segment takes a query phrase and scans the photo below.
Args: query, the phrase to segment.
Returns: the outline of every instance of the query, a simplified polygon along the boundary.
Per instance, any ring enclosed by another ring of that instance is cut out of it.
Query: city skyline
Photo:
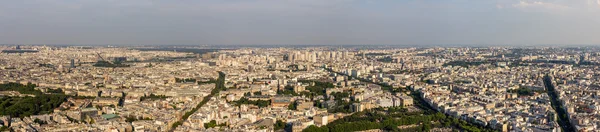
[[[600,131],[600,16],[600,0],[179,0],[175,1],[153,0],[13,0],[0,3],[0,132],[73,132],[78,131],[101,132],[330,132],[584,132]]]
[[[333,47],[302,47],[209,49],[194,47],[182,47],[152,46],[148,47],[102,46],[0,46],[0,104],[0,131],[166,131],[173,132],[196,131],[244,131],[287,132],[406,131],[410,132],[453,131],[546,131],[550,132],[591,131],[598,130],[600,122],[596,117],[600,113],[599,100],[600,48],[520,47],[477,47],[386,48],[364,47],[353,48]]]

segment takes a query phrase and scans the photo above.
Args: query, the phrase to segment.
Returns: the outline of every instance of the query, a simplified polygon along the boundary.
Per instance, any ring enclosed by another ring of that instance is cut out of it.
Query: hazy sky
[[[4,0],[0,6],[0,44],[190,44],[227,44],[231,45],[266,44],[296,45],[301,44],[354,44],[421,45],[431,44],[442,45],[462,44],[471,45],[529,45],[568,44],[600,45],[600,0]]]

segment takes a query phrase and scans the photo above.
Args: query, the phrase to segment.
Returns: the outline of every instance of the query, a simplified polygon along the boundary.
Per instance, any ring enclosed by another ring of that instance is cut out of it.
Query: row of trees
[[[110,67],[114,68],[121,67],[130,67],[130,65],[124,64],[119,63],[121,62],[115,62],[111,63],[107,61],[98,61],[92,66],[99,67]]]
[[[485,64],[489,64],[492,62],[476,61],[452,61],[448,62],[442,65],[445,66],[459,66],[469,68],[467,67],[473,66],[477,66]]]
[[[198,81],[198,84],[202,85],[205,84],[217,83],[217,80],[215,80],[211,78],[210,80],[206,81]]]
[[[225,82],[225,73],[219,71],[219,76],[217,80],[215,82],[215,87],[211,92],[210,94],[204,97],[200,103],[198,103],[196,107],[191,110],[187,112],[183,115],[181,120],[174,123],[171,127],[174,129],[180,125],[181,125],[183,121],[187,120],[189,117],[190,116],[197,111],[210,100],[213,96],[217,94],[221,91],[225,91],[227,89],[224,84]]]
[[[152,119],[147,117],[145,118],[139,118],[134,116],[128,115],[130,116],[125,116],[126,122],[130,122],[130,123],[135,121],[142,120],[152,120]]]
[[[148,96],[144,95],[145,96],[140,97],[140,101],[149,100],[147,99],[152,100],[157,100],[169,98],[167,96],[163,95],[156,95],[152,93]]]
[[[568,114],[566,110],[560,102],[558,93],[556,91],[555,86],[552,81],[552,77],[548,74],[546,74],[543,79],[544,85],[546,88],[551,100],[551,104],[553,108],[557,113],[559,115],[558,118],[558,122],[564,131],[575,131],[575,129],[570,122],[570,121],[567,115]]]
[[[377,59],[377,61],[381,62],[385,62],[390,63],[394,61],[394,60],[391,56],[387,56],[382,58]]]
[[[192,78],[185,78],[183,79],[179,78],[175,78],[175,81],[179,83],[194,82],[196,82],[196,79]]]
[[[534,93],[544,93],[547,91],[541,90],[532,90],[528,88],[524,87],[520,87],[520,88],[512,90],[507,91],[511,93],[516,93],[520,96],[532,96],[536,94]]]
[[[262,108],[265,107],[269,106],[271,102],[270,100],[255,100],[257,101],[250,100],[246,99],[248,98],[242,97],[240,100],[236,101],[235,100],[235,105],[238,106],[242,104],[248,104],[255,105]]]

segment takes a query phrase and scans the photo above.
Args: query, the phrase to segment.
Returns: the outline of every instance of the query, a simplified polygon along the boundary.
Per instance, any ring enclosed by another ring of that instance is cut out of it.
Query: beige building
[[[324,114],[319,114],[314,116],[313,118],[316,126],[323,126],[327,125],[329,121],[329,117],[327,113],[322,113]]]
[[[297,104],[297,109],[300,110],[308,109],[314,106],[314,102],[308,101],[298,101]]]
[[[399,99],[400,97],[401,105],[404,107],[413,106],[413,99],[411,97],[407,96],[400,96]]]

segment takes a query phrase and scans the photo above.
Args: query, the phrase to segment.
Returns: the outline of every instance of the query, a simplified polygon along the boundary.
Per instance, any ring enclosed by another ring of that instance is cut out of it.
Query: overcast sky
[[[80,45],[103,44],[155,44],[240,45],[269,45],[340,44],[363,45],[369,44],[392,45],[547,45],[555,44],[560,45],[576,44],[581,45],[600,45],[600,0],[4,0],[0,6],[0,44],[73,44]]]

